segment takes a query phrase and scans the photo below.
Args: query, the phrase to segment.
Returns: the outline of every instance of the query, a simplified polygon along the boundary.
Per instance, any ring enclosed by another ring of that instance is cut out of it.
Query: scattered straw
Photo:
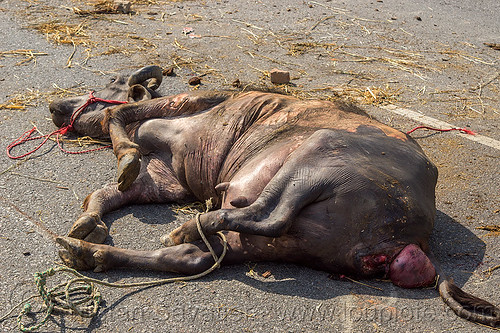
[[[76,96],[81,95],[89,91],[88,90],[83,88],[78,85],[67,88],[62,88],[57,85],[54,82],[52,86],[56,89],[55,90],[47,94],[47,96],[53,96],[59,98],[67,97],[72,96]],[[76,90],[72,90],[78,87],[80,89]]]
[[[131,3],[137,5],[159,5],[160,3],[160,1],[154,0],[131,0]],[[171,0],[167,1],[163,1],[163,3],[170,2],[181,2],[184,0]]]
[[[200,55],[200,53],[195,51],[193,51],[189,49],[185,46],[183,45],[175,38],[173,43],[172,41],[172,44],[173,46],[178,48],[178,49],[192,53],[198,55]]]
[[[367,87],[343,86],[334,87],[330,86],[322,88],[316,88],[309,91],[315,93],[327,91],[333,93],[333,97],[331,94],[315,94],[315,97],[328,100],[339,98],[351,102],[367,105],[381,105],[390,104],[396,102],[401,93],[401,89],[393,89],[387,85],[384,87]]]
[[[327,43],[305,42],[301,42],[299,43],[290,43],[288,46],[288,54],[294,56],[296,56],[301,55],[310,51],[317,48],[323,48],[327,50],[338,46],[337,45],[336,43]]]
[[[376,290],[383,291],[383,289],[378,287],[372,286],[368,284],[358,281],[346,276],[344,276],[342,277],[354,283],[367,287],[371,288]]]
[[[203,203],[198,201],[196,202],[189,203],[183,206],[176,204],[171,205],[171,209],[173,210],[175,214],[191,215],[195,215],[200,213],[201,212],[206,212],[210,211],[214,208],[213,203],[213,198],[210,198]]]
[[[344,49],[359,49],[374,50],[384,52],[390,54],[399,58],[416,60],[419,59],[424,59],[424,57],[421,53],[423,52],[411,51],[403,49],[392,48],[370,45],[351,45],[347,44],[340,46]]]
[[[500,268],[500,265],[496,265],[496,266],[491,267],[487,269],[482,272],[486,277],[487,278],[488,278],[492,275],[494,271]]]
[[[374,88],[367,87],[364,93],[362,102],[363,104],[378,105],[393,103],[397,100],[397,97],[400,93],[400,89],[392,90],[387,84],[385,88],[379,87],[372,87]]]
[[[129,50],[123,47],[121,47],[109,46],[109,49],[101,53],[100,55],[106,55],[121,54],[130,55],[131,53]]]
[[[142,51],[152,52],[154,50],[158,48],[158,46],[149,40],[145,38],[135,35],[129,34],[131,35],[127,35],[128,38],[135,40],[141,41],[142,43]]]
[[[495,50],[500,50],[500,43],[488,43],[486,42],[483,44]]]
[[[201,202],[194,202],[182,206],[177,204],[175,204],[171,205],[171,208],[175,214],[180,215],[180,214],[185,215],[195,215],[198,213],[203,212],[207,209],[206,208],[205,204]]]
[[[73,139],[59,138],[59,142],[64,143],[69,143],[79,147],[86,147],[92,145],[96,145],[107,146],[111,144],[111,142],[108,142],[95,139],[88,136],[83,136],[85,137],[78,137],[77,139]],[[56,142],[56,139],[52,138],[49,139]]]
[[[27,175],[15,172],[10,172],[11,175],[15,175],[16,176],[33,180],[37,180],[37,181],[53,183],[57,184],[61,184],[61,182],[56,180],[48,179],[44,178],[40,178],[29,175]]]
[[[466,54],[465,52],[453,50],[444,50],[438,52],[449,56],[455,56],[476,64],[495,65],[495,63],[486,61],[481,58]]]
[[[248,27],[259,30],[263,30],[263,28],[252,24],[250,23],[235,19],[230,19],[234,22],[238,23],[243,24],[247,27]]]
[[[335,61],[348,62],[378,62],[387,64],[394,68],[410,73],[423,80],[427,79],[420,73],[416,70],[427,70],[435,72],[439,72],[439,69],[421,64],[422,62],[411,59],[394,58],[373,56],[367,56],[356,54],[351,52],[343,51],[338,51],[339,54],[343,54],[351,57],[347,59],[340,59],[336,56]]]
[[[173,65],[178,69],[185,68],[187,68],[194,72],[198,72],[196,71],[201,67],[200,63],[204,62],[200,59],[194,59],[190,57],[184,57],[174,53],[170,56]]]
[[[334,18],[334,16],[327,16],[322,18],[318,21],[309,29],[310,31],[314,30],[317,26],[326,21],[332,18]]]
[[[476,227],[476,229],[488,231],[490,232],[485,236],[499,236],[500,234],[500,225],[488,225],[484,226]]]
[[[126,8],[117,6],[114,0],[101,0],[94,4],[94,10],[83,10],[76,7],[72,8],[75,14],[84,16],[88,15],[97,14],[126,14]]]
[[[30,90],[24,93],[20,93],[15,95],[4,103],[0,104],[0,109],[19,110],[25,110],[29,106],[36,106],[35,101],[43,95],[37,90]]]
[[[90,46],[90,41],[89,37],[86,32],[86,27],[84,22],[77,24],[70,24],[62,23],[58,21],[52,21],[44,23],[38,24],[32,26],[34,29],[46,35],[47,40],[59,44],[82,45]]]
[[[41,56],[48,55],[47,53],[42,52],[38,52],[31,49],[19,49],[15,50],[5,51],[0,51],[0,57],[25,57],[25,59],[17,63],[16,65],[21,65],[29,62],[32,61],[36,64],[36,58],[37,56]]]
[[[225,308],[227,308],[227,311],[225,315],[221,320],[222,321],[223,321],[230,315],[234,313],[237,313],[245,315],[247,318],[251,318],[255,317],[255,314],[250,314],[244,311],[240,310],[235,307],[230,307],[223,304],[221,304],[218,308],[218,310],[219,312]]]

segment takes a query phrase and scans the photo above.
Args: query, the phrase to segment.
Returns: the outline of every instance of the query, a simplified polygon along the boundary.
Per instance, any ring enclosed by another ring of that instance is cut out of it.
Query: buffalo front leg
[[[123,191],[127,190],[137,178],[140,172],[141,166],[141,155],[139,151],[139,145],[127,139],[121,140],[116,138],[113,142],[113,149],[118,161],[117,179],[118,185],[118,190]],[[115,137],[112,130],[110,133],[113,139]]]
[[[194,114],[199,111],[204,110],[220,103],[229,97],[228,94],[216,92],[191,92],[168,97],[159,98],[136,103],[122,104],[115,107],[108,108],[106,112],[106,117],[103,126],[104,132],[108,131],[113,145],[114,152],[118,160],[118,188],[121,192],[127,190],[137,177],[140,170],[140,161],[141,155],[139,151],[139,146],[130,139],[127,132],[126,127],[129,124],[155,118],[172,117],[182,115]]]
[[[123,192],[119,190],[117,184],[111,184],[88,195],[83,204],[84,211],[74,223],[67,236],[95,243],[103,243],[108,234],[108,228],[101,219],[104,214],[117,209],[131,202],[140,202],[140,195],[143,191],[138,184],[131,187],[129,191]]]

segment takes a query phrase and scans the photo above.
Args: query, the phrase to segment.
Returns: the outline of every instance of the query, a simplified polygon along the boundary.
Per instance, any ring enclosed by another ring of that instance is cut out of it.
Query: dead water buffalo
[[[184,202],[214,198],[217,209],[200,216],[201,224],[216,252],[221,253],[221,241],[214,233],[223,230],[228,240],[229,248],[223,264],[251,261],[282,261],[361,278],[386,277],[400,287],[411,288],[432,285],[437,278],[441,297],[461,317],[491,326],[500,325],[500,310],[487,302],[465,293],[441,272],[429,249],[429,238],[434,224],[437,169],[411,137],[361,114],[350,111],[340,103],[317,100],[303,100],[278,94],[259,92],[227,92],[195,91],[157,99],[154,90],[161,82],[161,68],[149,65],[128,78],[119,77],[96,95],[105,99],[129,100],[128,104],[115,106],[102,101],[88,105],[86,96],[55,101],[49,106],[54,123],[59,126],[72,122],[73,129],[80,134],[111,138],[118,161],[118,181],[90,194],[84,202],[84,212],[73,225],[67,237],[59,237],[58,242],[65,248],[59,253],[66,264],[81,269],[108,270],[117,267],[126,267],[192,274],[207,270],[213,263],[213,258],[200,238],[194,218],[161,239],[167,247],[152,251],[138,251],[102,245],[109,231],[101,219],[104,214],[128,204]]]

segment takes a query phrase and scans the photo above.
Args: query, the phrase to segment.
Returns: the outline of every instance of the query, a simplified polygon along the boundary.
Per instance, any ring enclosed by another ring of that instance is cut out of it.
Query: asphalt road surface
[[[64,235],[81,212],[81,204],[86,195],[114,179],[117,164],[111,150],[71,156],[60,152],[52,141],[28,159],[12,160],[3,153],[6,146],[34,124],[45,134],[55,129],[48,116],[48,103],[57,96],[68,96],[104,86],[114,73],[128,73],[147,64],[175,68],[175,77],[166,77],[160,91],[165,95],[193,89],[187,82],[192,76],[201,76],[200,89],[230,89],[237,78],[243,85],[270,86],[268,72],[275,67],[290,71],[293,85],[277,88],[305,98],[344,98],[359,104],[371,115],[405,132],[421,123],[388,110],[389,103],[456,126],[467,127],[496,142],[500,139],[500,51],[483,43],[500,44],[500,3],[496,1],[376,1],[187,1],[133,0],[130,14],[95,14],[95,1],[74,1],[0,0],[0,213],[0,291],[1,315],[35,290],[32,275],[58,263],[57,248],[43,228]],[[104,301],[97,316],[89,320],[69,315],[54,315],[40,331],[45,332],[372,332],[481,332],[489,329],[460,319],[446,307],[434,289],[404,290],[384,281],[360,281],[366,285],[329,279],[327,273],[281,263],[250,263],[220,269],[200,280],[145,289],[122,289],[100,288]],[[437,217],[431,247],[445,269],[464,290],[500,305],[500,259],[500,237],[477,227],[500,225],[500,150],[468,139],[465,134],[420,131],[412,134],[441,171],[437,191]],[[189,217],[160,205],[126,207],[103,218],[111,229],[107,244],[136,249],[158,249],[160,236],[178,226]],[[136,282],[162,278],[172,275],[135,271],[116,271],[87,275],[112,282]],[[14,315],[0,323],[2,333],[17,330]],[[13,151],[17,154],[30,148],[25,146]],[[67,142],[67,149],[82,149]],[[261,274],[269,271],[272,276],[265,278]]]

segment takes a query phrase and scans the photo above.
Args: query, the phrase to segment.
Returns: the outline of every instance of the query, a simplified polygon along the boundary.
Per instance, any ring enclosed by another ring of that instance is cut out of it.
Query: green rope
[[[34,280],[39,294],[31,296],[12,308],[7,314],[0,318],[0,322],[6,319],[13,311],[24,303],[23,308],[17,317],[17,324],[20,331],[25,332],[32,332],[37,330],[45,324],[51,316],[54,311],[70,314],[76,314],[85,318],[89,318],[93,317],[97,314],[101,300],[101,295],[96,285],[100,285],[115,288],[124,288],[158,286],[164,284],[181,281],[187,281],[197,279],[207,275],[220,266],[220,264],[225,256],[227,251],[227,241],[224,234],[220,232],[217,232],[223,243],[223,253],[218,257],[202,231],[200,220],[200,212],[196,216],[197,228],[202,238],[214,259],[215,263],[208,269],[201,273],[190,276],[170,278],[152,281],[132,283],[111,283],[85,276],[73,269],[63,265],[57,267],[53,267],[43,272],[38,272],[34,274]],[[31,326],[25,326],[22,322],[23,317],[31,312],[31,305],[28,301],[39,296],[43,301],[46,309],[44,318],[39,322]],[[50,289],[46,286],[47,278],[51,277],[60,272],[72,274],[75,277],[66,282],[61,283]]]

